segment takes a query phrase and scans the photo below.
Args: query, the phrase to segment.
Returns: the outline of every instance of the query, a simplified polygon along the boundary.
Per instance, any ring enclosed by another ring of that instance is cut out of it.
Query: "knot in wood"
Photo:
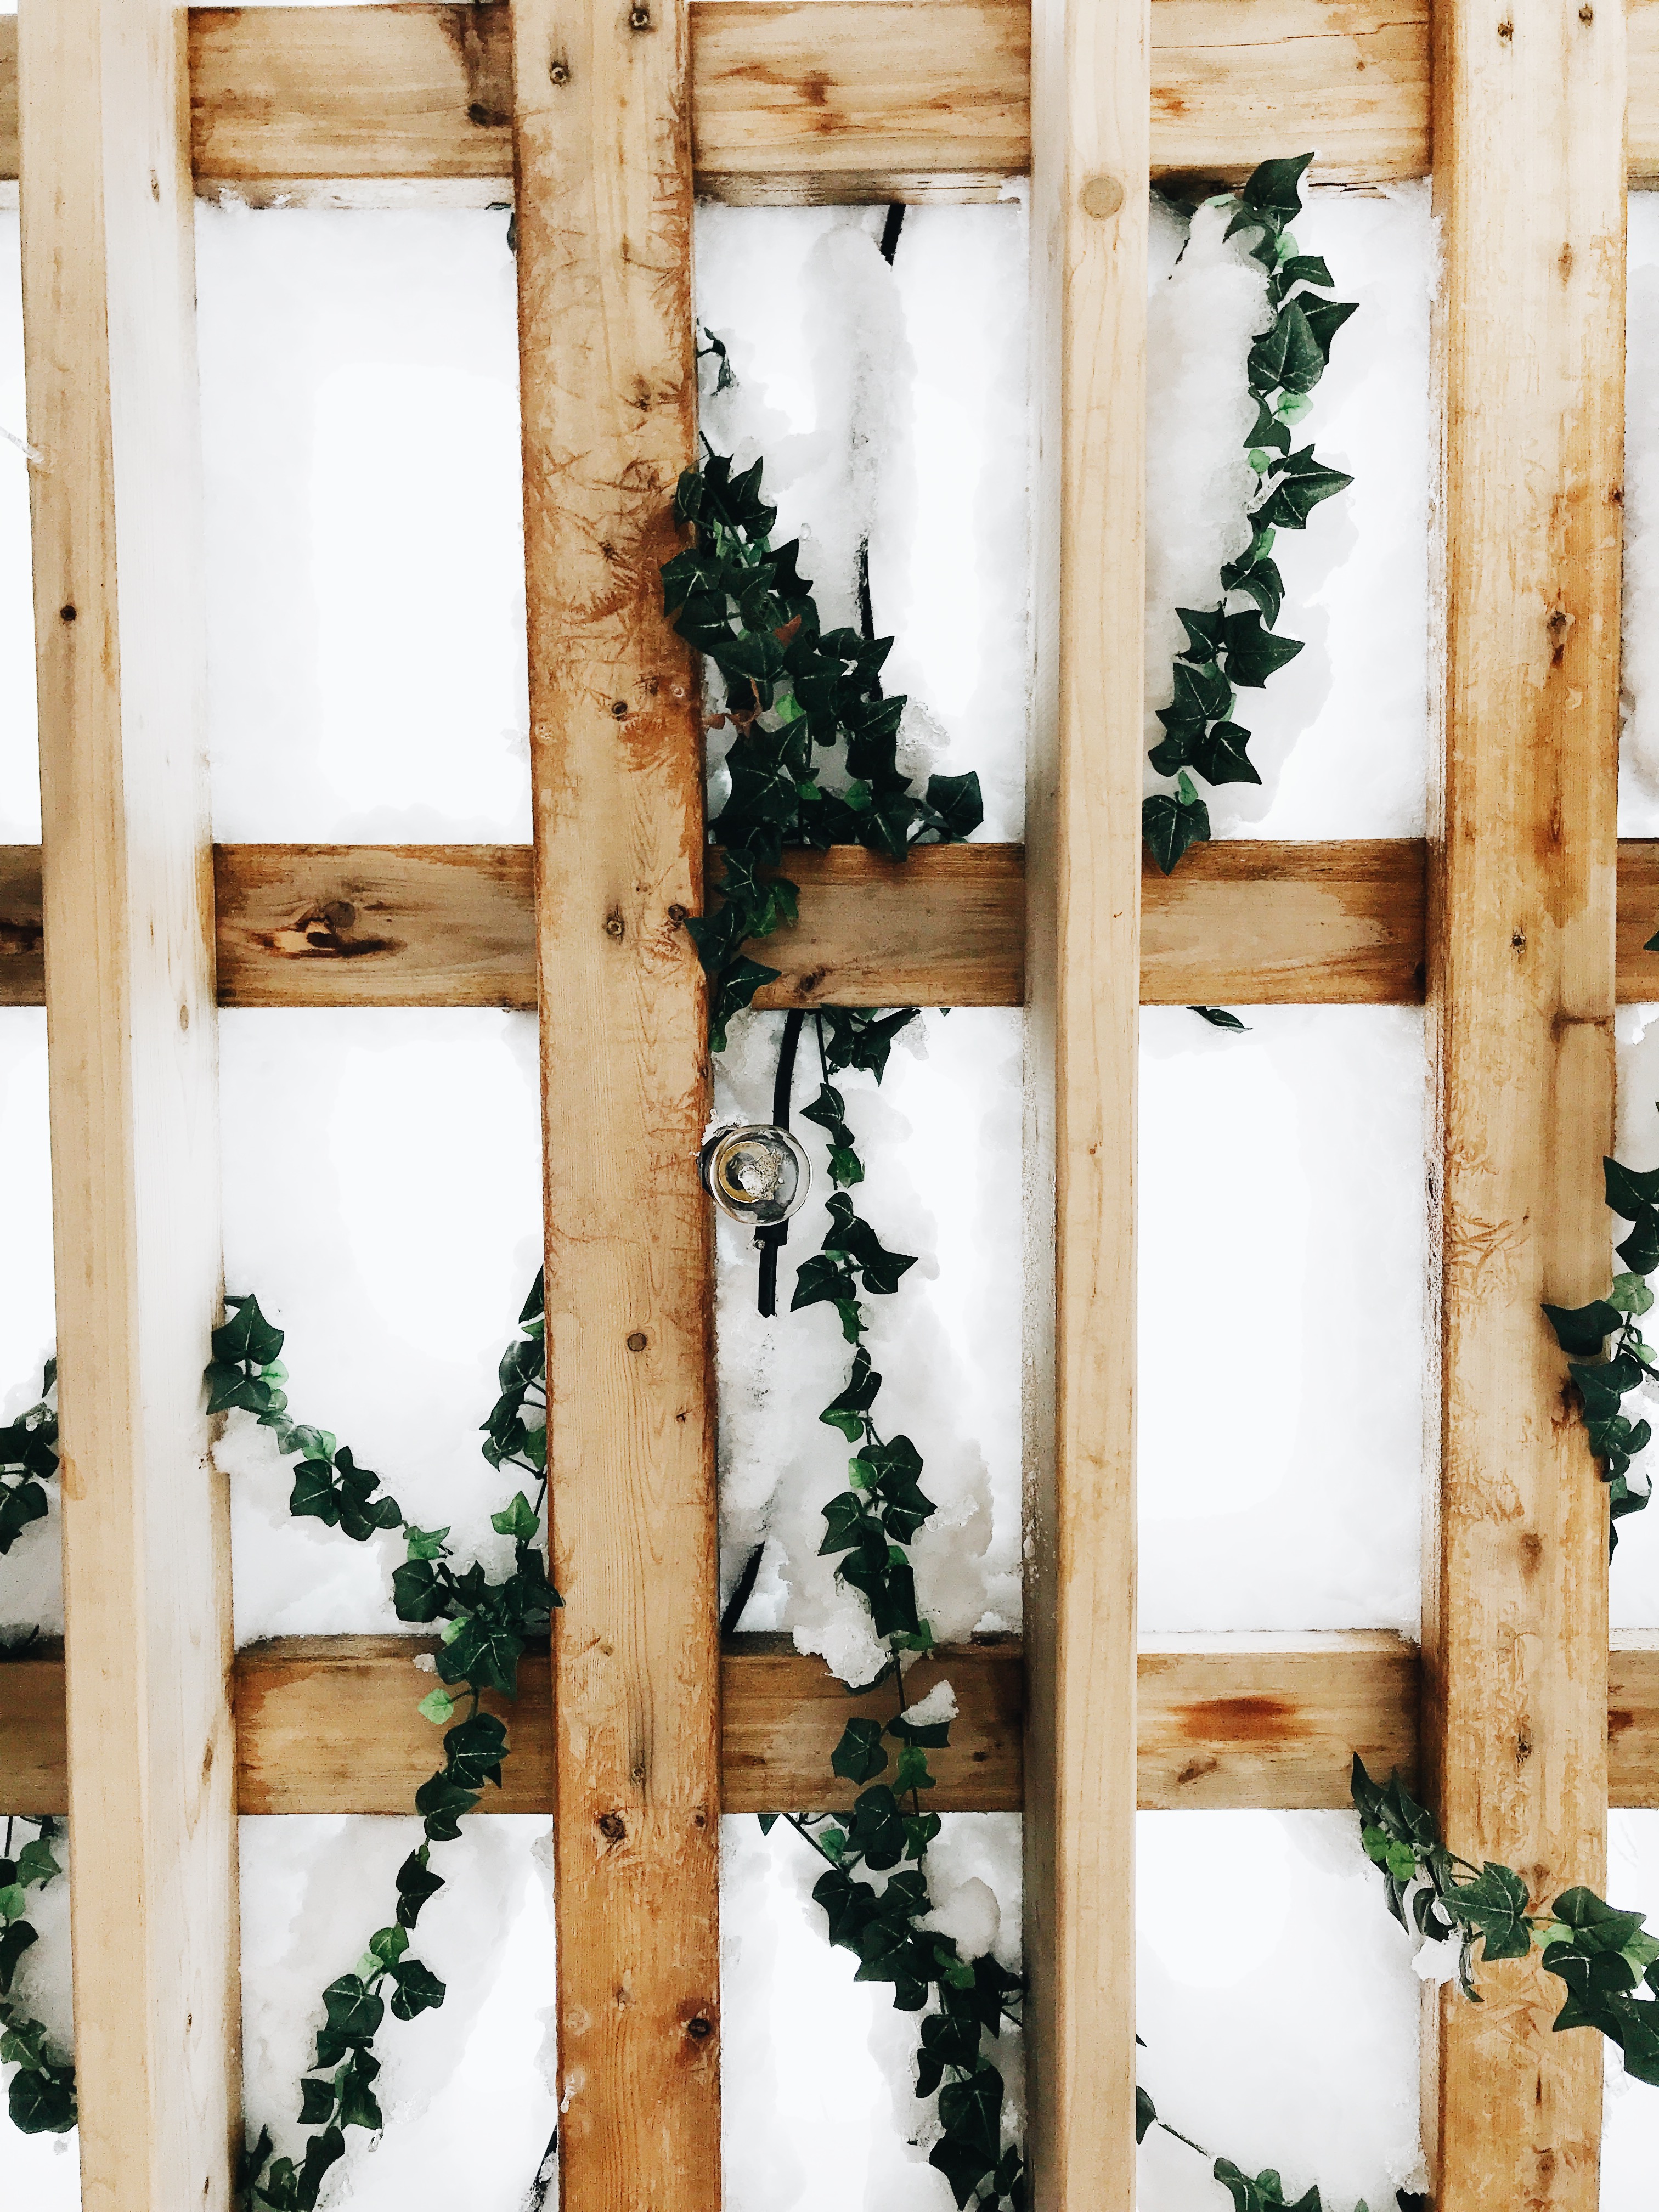
[[[641,1352],[647,1347],[647,1340],[646,1333],[635,1329],[626,1337],[626,1346],[632,1352],[637,1353]]]
[[[617,1844],[625,1839],[626,1832],[625,1823],[620,1813],[611,1812],[600,1816],[596,1823],[599,1832],[609,1844]]]
[[[687,2033],[699,2041],[705,2039],[713,2033],[713,2023],[704,2016],[699,2014],[687,2023]]]
[[[611,709],[612,715],[619,720],[626,718],[629,711],[626,700],[617,700],[612,702]]]

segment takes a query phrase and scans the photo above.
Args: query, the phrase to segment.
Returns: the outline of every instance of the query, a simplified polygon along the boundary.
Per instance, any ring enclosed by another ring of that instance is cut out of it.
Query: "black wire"
[[[887,210],[879,250],[890,266],[893,264],[905,214],[903,204],[890,204]]]
[[[775,1081],[772,1123],[781,1130],[788,1129],[794,1070],[805,1011],[793,1008],[786,1016]],[[775,1316],[778,1254],[787,1237],[787,1221],[757,1229],[755,1242],[761,1253],[757,1287],[759,1315],[769,1318]]]
[[[748,1557],[720,1620],[720,1633],[722,1639],[731,1637],[735,1632],[754,1589],[764,1553],[764,1542],[753,1547]]]

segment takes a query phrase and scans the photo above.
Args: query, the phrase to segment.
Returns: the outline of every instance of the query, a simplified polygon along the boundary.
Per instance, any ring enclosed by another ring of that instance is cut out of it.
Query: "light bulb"
[[[769,1124],[727,1126],[714,1132],[703,1145],[699,1158],[700,1178],[720,1212],[734,1221],[750,1227],[771,1226],[787,1220],[804,1203],[810,1184],[810,1166],[803,1148],[791,1133]]]

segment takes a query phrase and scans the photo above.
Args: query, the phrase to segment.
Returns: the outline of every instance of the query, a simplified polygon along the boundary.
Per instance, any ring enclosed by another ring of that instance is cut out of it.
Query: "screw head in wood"
[[[1109,218],[1119,212],[1124,204],[1125,191],[1121,179],[1112,173],[1103,172],[1092,175],[1085,180],[1079,195],[1080,204],[1085,213],[1097,219]]]
[[[648,7],[642,4],[636,4],[630,9],[629,18],[629,27],[636,32],[649,30],[652,27],[652,19]]]
[[[804,1203],[811,1183],[810,1164],[802,1147],[791,1133],[769,1124],[730,1125],[714,1131],[699,1154],[699,1176],[721,1212],[743,1226],[774,1226],[790,1218]]]
[[[562,87],[568,83],[571,76],[568,64],[562,58],[554,58],[550,66],[550,81],[555,87]]]

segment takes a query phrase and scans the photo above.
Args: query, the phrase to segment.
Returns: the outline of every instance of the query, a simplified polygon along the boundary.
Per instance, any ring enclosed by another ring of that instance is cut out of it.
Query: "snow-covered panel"
[[[461,1555],[507,1565],[511,1546],[488,1526],[514,1486],[482,1459],[478,1431],[497,1395],[496,1367],[540,1262],[541,1192],[537,1044],[533,1017],[486,1011],[242,1010],[222,1017],[221,1048],[226,1284],[233,1292],[253,1291],[287,1335],[288,1389],[294,1417],[332,1429],[423,1527],[450,1525]],[[234,1569],[237,1638],[395,1628],[389,1579],[399,1552],[391,1539],[359,1547],[319,1522],[289,1518],[290,1466],[248,1415],[233,1415],[217,1456],[232,1474]]]
[[[49,2053],[67,2057],[73,2050],[72,1977],[69,1898],[72,1872],[67,1830],[60,1830],[55,1850],[64,1877],[29,1889],[27,1918],[37,1932],[37,1943],[22,1956],[12,1984],[12,1999],[26,2015],[40,2021],[49,2031]],[[28,2206],[30,2212],[76,2212],[80,2204],[77,2134],[25,2136],[9,2123],[3,2094],[16,2069],[0,2064],[0,2204]],[[0,1850],[13,1856],[36,1834],[33,1826],[18,1830],[7,1852],[8,1828],[0,1816]]]
[[[1654,2162],[1659,2146],[1659,2088],[1632,2080],[1624,2070],[1618,2051],[1607,2045],[1601,2201],[1603,2212],[1651,2212],[1654,2198]],[[1659,1932],[1659,1812],[1614,1810],[1609,1814],[1607,1899],[1617,1908],[1644,1911],[1650,1932]]]
[[[530,834],[515,279],[504,213],[453,210],[349,212],[199,206],[197,224],[198,326],[205,475],[210,735],[216,835],[222,840],[527,840]]]
[[[987,802],[985,836],[1016,840],[1022,833],[1029,666],[1027,609],[1026,221],[1022,204],[906,209],[890,266],[879,250],[887,211],[882,208],[699,209],[696,228],[698,315],[727,349],[737,386],[705,404],[703,428],[716,448],[765,463],[764,488],[779,508],[779,537],[800,535],[802,572],[813,581],[826,623],[858,625],[857,552],[867,539],[872,609],[878,632],[896,638],[883,683],[909,696],[900,758],[915,772],[978,770]]]
[[[836,1077],[868,1173],[856,1193],[860,1211],[887,1248],[918,1256],[892,1297],[868,1299],[870,1355],[885,1380],[875,1413],[883,1435],[908,1434],[926,1462],[921,1485],[940,1509],[912,1543],[920,1602],[942,1638],[1018,1626],[1019,1618],[1021,1019],[1016,1009],[930,1012],[898,1034],[883,1085],[852,1071]],[[729,1591],[753,1545],[765,1540],[766,1556],[744,1626],[793,1628],[799,1649],[822,1652],[847,1679],[867,1680],[884,1662],[864,1598],[835,1579],[835,1560],[818,1558],[824,1503],[845,1486],[849,1445],[818,1414],[844,1388],[851,1357],[831,1307],[788,1312],[799,1263],[818,1249],[828,1226],[827,1151],[822,1131],[798,1116],[819,1085],[816,1046],[808,1024],[796,1067],[796,1127],[811,1158],[814,1185],[781,1257],[775,1319],[757,1313],[757,1259],[750,1235],[722,1219],[716,1252],[722,1580]],[[731,1048],[716,1061],[716,1119],[768,1121],[782,1017],[755,1014],[732,1024]]]
[[[1363,194],[1314,189],[1294,230],[1301,251],[1326,257],[1340,298],[1358,301],[1296,438],[1355,478],[1349,490],[1316,508],[1305,532],[1280,531],[1273,550],[1286,584],[1281,633],[1304,641],[1304,650],[1261,690],[1243,692],[1238,718],[1252,732],[1261,786],[1232,785],[1206,793],[1216,836],[1306,839],[1424,834],[1428,750],[1429,314],[1436,253],[1426,183]],[[1265,280],[1214,210],[1200,210],[1183,254],[1183,225],[1154,201],[1148,337],[1148,744],[1163,734],[1151,711],[1170,702],[1171,659],[1185,642],[1175,607],[1214,605],[1218,565],[1249,544],[1243,517],[1256,485],[1243,450],[1255,416],[1244,368],[1252,337],[1266,325]]]
[[[1224,2156],[1252,2174],[1271,2166],[1283,2174],[1287,2201],[1316,2183],[1331,2212],[1345,2212],[1360,2198],[1380,2212],[1400,2189],[1425,2190],[1417,2112],[1420,1985],[1412,1966],[1413,1942],[1388,1914],[1382,1881],[1360,1849],[1357,1821],[1347,1813],[1144,1813],[1138,1817],[1137,1888],[1139,2075],[1162,2117],[1207,2149],[1208,2160],[1154,2129],[1139,2154],[1139,2212],[1224,2212],[1231,2200],[1210,2174],[1212,2159]]]
[[[0,842],[38,842],[40,833],[33,628],[32,581],[23,362],[19,215],[0,210]]]
[[[896,2012],[887,1987],[855,1981],[856,1957],[828,1943],[823,1914],[810,1894],[824,1862],[782,1822],[763,1838],[752,1817],[726,1817],[721,1823],[722,1947],[722,2120],[726,2212],[951,2212],[952,2195],[942,2175],[926,2163],[933,2110],[909,2094],[922,2014]],[[948,1815],[927,1858],[930,1895],[941,1906],[970,1884],[983,1885],[996,1899],[996,1932],[989,1948],[1011,1971],[1020,1966],[1020,1820],[1017,1814]],[[1006,2027],[994,2049],[1010,2094],[1006,2115],[1016,2121],[1023,2110],[1022,2053],[1018,2033]]]
[[[1246,1008],[1247,1036],[1220,1033],[1183,1008],[1146,1008],[1141,1017],[1139,1428],[1141,1626],[1148,1631],[1385,1627],[1416,1632],[1425,1383],[1425,1078],[1423,1016],[1414,1008]]]
[[[1645,1172],[1659,1165],[1659,1003],[1620,1007],[1615,1018],[1618,1041],[1615,1157],[1632,1168]],[[1610,1577],[1610,1618],[1613,1627],[1659,1627],[1659,1505],[1621,1518]],[[1645,1419],[1659,1431],[1659,1391],[1648,1385],[1624,1402],[1632,1419]],[[1659,1470],[1659,1448],[1651,1447],[1634,1462],[1632,1481],[1650,1483]],[[1628,1236],[1630,1224],[1607,1212],[1609,1247]],[[1608,1275],[1624,1267],[1624,1261],[1609,1249]],[[1595,1472],[1585,1444],[1584,1479],[1594,1480]]]
[[[549,1823],[536,1816],[494,1816],[465,1820],[459,1841],[434,1847],[434,1867],[448,1885],[422,1911],[411,1947],[447,1987],[444,2005],[405,2023],[387,2017],[375,2045],[383,2069],[375,2086],[386,2123],[378,2136],[349,2130],[347,2160],[331,2179],[325,2202],[358,2212],[419,2212],[459,2205],[471,2212],[520,2212],[553,2200],[536,2186],[556,2123],[555,1956]],[[281,2153],[300,2150],[299,2086],[324,2019],[322,1988],[354,1967],[374,1932],[393,1920],[395,1869],[422,1838],[417,1820],[320,1816],[245,1818],[240,1823],[244,2107],[251,2132],[269,2124]]]
[[[5,1170],[5,1266],[0,1269],[0,1422],[14,1419],[40,1399],[44,1368],[55,1339],[46,1016],[40,1009],[0,1010],[0,1158]],[[49,1636],[63,1633],[63,1613],[58,1486],[48,1485],[49,1517],[30,1525],[0,1561],[0,1639],[9,1640],[35,1627]]]
[[[1659,836],[1659,193],[1631,191],[1628,198],[1627,362],[1624,517],[1625,532],[1623,635],[1624,726],[1621,747],[1619,827],[1623,836]]]

